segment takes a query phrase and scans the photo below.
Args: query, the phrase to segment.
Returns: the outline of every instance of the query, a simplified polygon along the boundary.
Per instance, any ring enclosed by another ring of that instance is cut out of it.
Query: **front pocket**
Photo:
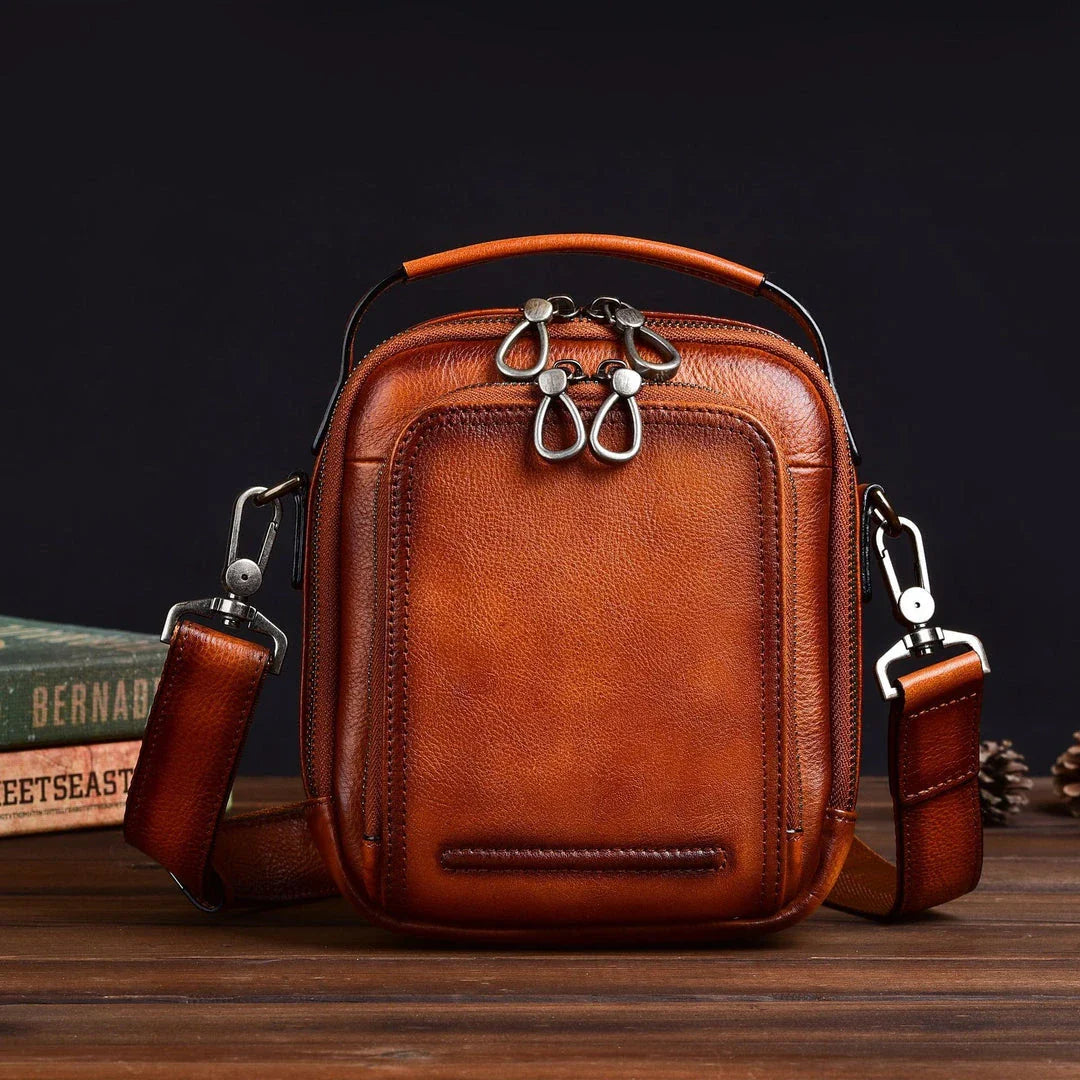
[[[530,926],[681,923],[761,916],[779,909],[783,889],[784,835],[782,567],[786,552],[777,465],[770,440],[751,419],[721,407],[683,404],[674,389],[642,394],[647,446],[635,461],[613,468],[584,457],[553,465],[536,458],[528,436],[532,405],[490,403],[434,408],[402,435],[391,463],[385,509],[386,737],[382,902],[398,916],[434,925]]]

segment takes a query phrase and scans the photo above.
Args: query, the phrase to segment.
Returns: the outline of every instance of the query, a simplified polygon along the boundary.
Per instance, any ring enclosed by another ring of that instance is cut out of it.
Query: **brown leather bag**
[[[759,273],[702,252],[626,237],[571,233],[475,245],[408,262],[360,302],[347,330],[342,377],[320,437],[307,514],[301,734],[305,803],[231,818],[223,812],[258,691],[267,671],[280,669],[285,637],[252,606],[286,494],[303,492],[301,479],[246,491],[237,502],[223,597],[174,607],[166,626],[169,654],[129,793],[126,838],[164,865],[199,907],[342,894],[373,921],[401,931],[505,941],[716,939],[778,929],[805,917],[823,902],[878,918],[902,917],[963,894],[977,884],[982,859],[976,752],[985,655],[977,639],[936,628],[918,529],[893,511],[879,488],[857,488],[853,450],[818,327],[798,302]],[[772,301],[799,321],[814,346],[814,357],[768,330],[720,318],[650,314],[603,296],[581,309],[565,296],[528,301],[523,310],[478,310],[421,323],[355,360],[352,339],[365,308],[390,285],[496,259],[543,251],[616,255],[686,273]],[[906,635],[879,663],[878,676],[891,704],[889,747],[897,842],[895,866],[854,838],[860,731],[860,591],[872,553],[880,560]],[[237,556],[239,520],[250,504],[269,506],[274,518],[258,561]],[[902,588],[887,548],[900,535],[916,550],[919,583]],[[924,657],[917,670],[893,679],[888,665],[905,656]],[[222,617],[224,632],[191,616]]]

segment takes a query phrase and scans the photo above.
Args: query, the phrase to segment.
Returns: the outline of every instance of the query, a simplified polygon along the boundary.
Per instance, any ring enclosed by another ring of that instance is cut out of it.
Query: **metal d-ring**
[[[549,355],[549,339],[547,325],[555,314],[555,306],[551,300],[543,298],[532,298],[527,300],[522,309],[523,319],[504,337],[497,350],[495,360],[499,372],[506,378],[519,381],[527,381],[536,377],[546,368]],[[535,327],[539,344],[539,355],[537,360],[530,368],[517,368],[507,363],[506,358],[509,351],[518,338],[531,327]]]
[[[599,408],[590,427],[588,439],[591,450],[598,459],[607,464],[618,464],[630,461],[638,454],[642,446],[643,428],[641,415],[636,396],[643,383],[641,374],[627,366],[623,360],[608,360],[603,362],[597,372],[597,376],[611,385],[611,392]],[[631,444],[625,451],[615,451],[603,445],[600,439],[600,432],[609,412],[621,400],[625,401],[631,426]]]
[[[587,437],[583,419],[579,410],[567,392],[569,385],[585,378],[584,371],[575,360],[564,360],[539,375],[537,383],[542,395],[533,423],[533,440],[536,451],[545,460],[555,462],[568,460],[578,455],[585,446]],[[543,426],[551,404],[554,400],[558,400],[573,423],[575,434],[574,442],[569,446],[561,449],[551,449],[546,446],[543,436]]]

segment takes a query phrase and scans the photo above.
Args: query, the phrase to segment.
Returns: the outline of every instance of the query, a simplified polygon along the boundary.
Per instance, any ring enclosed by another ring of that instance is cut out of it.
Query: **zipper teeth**
[[[857,785],[860,749],[859,702],[859,672],[857,663],[859,640],[858,614],[859,592],[858,570],[859,544],[857,522],[853,522],[852,535],[854,539],[850,556],[852,561],[849,573],[849,610],[848,614],[849,630],[849,720],[851,727],[848,788],[846,795],[846,810],[855,810],[855,796]]]
[[[675,318],[659,316],[647,319],[646,325],[653,326],[658,325],[677,328],[690,328],[734,329],[764,335],[780,341],[792,348],[816,363],[806,349],[775,331],[742,321],[723,318]],[[474,316],[458,321],[456,325],[508,321],[513,315],[493,314]],[[603,326],[607,324],[583,314],[579,314],[567,320],[560,320],[560,322],[581,322]],[[380,348],[398,335],[394,334],[386,338],[367,352],[354,367],[355,372],[373,352]],[[454,325],[454,320],[450,319],[445,321],[449,325]]]
[[[308,610],[310,630],[309,662],[310,672],[306,714],[304,718],[304,769],[308,790],[312,796],[318,797],[314,773],[315,715],[320,675],[319,662],[319,570],[321,525],[325,470],[320,467],[315,492],[315,504],[310,546],[311,560],[311,584]],[[728,329],[766,336],[782,342],[814,362],[804,349],[775,331],[738,320],[701,318],[672,318],[659,317],[648,320],[650,324],[679,328]],[[466,325],[508,321],[512,314],[476,315],[462,320],[447,319],[446,325]],[[400,332],[388,336],[367,350],[354,365],[345,383],[356,374],[373,354],[398,336]],[[333,435],[333,427],[344,392],[344,385],[334,404],[327,422],[324,453]],[[602,325],[582,313],[567,321]],[[857,695],[856,684],[852,679],[852,712]]]

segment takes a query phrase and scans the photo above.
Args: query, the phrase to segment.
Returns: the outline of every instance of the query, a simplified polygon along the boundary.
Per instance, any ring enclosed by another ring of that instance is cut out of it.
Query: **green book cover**
[[[0,615],[0,751],[41,746],[141,738],[167,649],[154,635],[50,623]]]

